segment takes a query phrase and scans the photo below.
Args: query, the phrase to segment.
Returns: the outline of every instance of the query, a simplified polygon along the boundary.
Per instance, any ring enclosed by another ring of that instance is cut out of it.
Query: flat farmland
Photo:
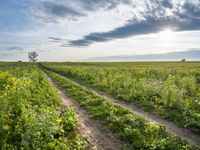
[[[200,62],[153,62],[89,63],[57,63],[53,62],[27,63],[8,63],[0,62],[0,94],[1,104],[0,115],[1,149],[108,149],[165,149],[178,150],[199,149],[200,141]]]

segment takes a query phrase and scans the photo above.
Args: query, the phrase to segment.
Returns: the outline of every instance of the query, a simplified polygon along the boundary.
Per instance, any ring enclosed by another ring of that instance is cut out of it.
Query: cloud
[[[66,19],[77,19],[75,18],[86,16],[86,14],[77,10],[72,7],[66,6],[61,4],[48,1],[42,1],[35,6],[34,11],[34,17],[44,22],[58,22],[59,20]]]
[[[64,44],[60,46],[64,47],[68,47],[70,46],[77,47],[86,47],[90,45],[90,43],[91,45],[93,41],[91,40],[82,39],[78,40],[74,40],[69,42],[71,44]],[[93,37],[88,37],[91,38]],[[103,42],[102,40],[101,42]]]
[[[152,0],[150,1],[144,1],[144,3],[143,10],[139,12],[139,17],[135,15],[132,19],[133,20],[128,20],[126,24],[120,27],[119,27],[107,32],[91,33],[78,40],[73,40],[69,41],[68,46],[88,46],[93,43],[96,42],[102,42],[131,37],[131,36],[135,36],[145,34],[155,33],[165,29],[166,28],[170,28],[176,31],[186,31],[199,30],[200,28],[200,1],[189,1],[191,2],[185,1],[183,4],[180,0],[179,3],[172,3],[172,1],[168,0],[167,1],[163,0]]]
[[[61,41],[63,39],[59,38],[53,37],[48,37],[49,39],[57,41]]]
[[[161,1],[161,3],[164,7],[169,8],[173,8],[173,2],[172,4],[171,0],[163,0],[165,1]]]
[[[55,37],[48,37],[49,40],[50,38],[49,42],[62,42],[63,40],[63,39]]]
[[[47,2],[43,2],[42,6],[44,7],[40,8],[45,10],[43,11],[47,11],[46,12],[55,16],[63,18],[63,17],[78,16],[84,16],[84,14],[77,11],[69,7],[61,5],[55,3],[49,2],[45,1]]]
[[[13,55],[14,54],[8,53],[0,53],[0,61],[1,61],[6,57]]]
[[[84,10],[91,11],[95,11],[101,9],[108,10],[116,8],[119,4],[130,4],[133,2],[130,0],[94,0],[96,1],[92,0],[77,0],[73,2]]]
[[[179,11],[175,12],[179,17],[183,19],[185,18],[189,19],[190,18],[199,20],[200,18],[200,14],[199,16],[200,12],[200,1],[197,1],[192,3],[188,1],[186,1],[182,6],[182,10],[180,13]]]
[[[24,47],[13,46],[11,47],[1,47],[0,54],[0,61],[5,59],[7,57],[13,56],[17,54],[18,53],[24,53],[25,49]]]
[[[11,47],[5,48],[10,51],[15,51],[19,52],[24,51],[24,48],[22,47],[17,47],[13,46],[15,47]]]
[[[67,0],[55,0],[49,1],[51,0],[42,1],[44,0],[39,0],[39,2],[35,4],[33,11],[33,16],[38,20],[45,23],[57,23],[66,19],[71,20],[76,20],[79,18],[87,16],[88,13],[96,11],[100,9],[108,10],[116,8],[119,4],[130,4],[131,2],[131,0],[94,0],[73,0],[75,1]]]

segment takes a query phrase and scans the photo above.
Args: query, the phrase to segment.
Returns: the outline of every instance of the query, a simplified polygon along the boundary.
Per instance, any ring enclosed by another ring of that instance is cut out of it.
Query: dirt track
[[[129,109],[130,110],[135,114],[139,116],[141,116],[150,121],[153,122],[160,124],[165,126],[166,130],[171,134],[177,136],[181,138],[189,141],[189,142],[198,146],[200,146],[200,135],[198,135],[189,130],[190,129],[182,128],[178,127],[177,125],[172,122],[166,120],[156,115],[154,115],[139,108],[128,102],[122,100],[118,100],[114,98],[110,95],[104,93],[96,90],[93,90],[93,92],[99,96],[111,101],[112,101],[124,107]]]
[[[76,118],[77,117],[80,122],[80,127],[79,125],[78,130],[82,136],[83,135],[86,138],[92,150],[122,150],[123,148],[121,141],[113,134],[105,129],[104,129],[95,121],[91,119],[89,115],[84,109],[80,107],[78,103],[66,95],[63,89],[56,84],[51,78],[47,76],[47,78],[52,85],[59,91],[60,97],[61,98],[63,102],[63,106],[68,107],[72,106],[73,107],[76,109],[77,114]]]
[[[61,75],[62,77],[67,79],[79,85],[83,88],[92,92],[98,96],[110,101],[111,101],[123,107],[128,109],[137,115],[143,117],[147,120],[151,122],[154,122],[162,125],[165,126],[166,130],[171,134],[181,138],[182,139],[184,139],[197,146],[200,147],[200,135],[198,135],[189,130],[190,129],[182,128],[178,127],[175,123],[168,121],[158,116],[145,111],[135,106],[132,103],[117,99],[110,95],[96,89],[93,89],[89,87],[82,85],[76,81],[74,80],[72,80]]]

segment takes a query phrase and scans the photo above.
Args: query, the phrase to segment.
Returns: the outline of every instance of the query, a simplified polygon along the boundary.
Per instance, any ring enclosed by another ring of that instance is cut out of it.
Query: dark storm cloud
[[[125,25],[117,28],[108,32],[95,33],[91,33],[87,35],[80,39],[76,40],[69,41],[68,45],[71,46],[88,46],[93,43],[96,42],[103,42],[112,40],[117,39],[125,38],[138,35],[154,33],[158,32],[166,28],[170,28],[175,30],[178,31],[184,31],[199,30],[200,28],[200,2],[196,3],[185,1],[185,3],[181,5],[176,6],[176,7],[172,4],[170,0],[164,1],[166,0],[160,1],[162,0],[152,0],[145,3],[143,12],[141,12],[142,18],[142,19],[133,18],[133,20],[129,20]],[[167,15],[165,10],[170,8],[171,9],[172,15]]]

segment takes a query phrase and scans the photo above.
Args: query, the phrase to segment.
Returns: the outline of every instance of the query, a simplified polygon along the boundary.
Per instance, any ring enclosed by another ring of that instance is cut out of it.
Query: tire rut
[[[89,114],[82,108],[80,106],[77,102],[65,94],[64,89],[57,85],[53,79],[52,79],[47,75],[46,75],[48,80],[52,86],[53,86],[58,90],[61,100],[62,98],[63,106],[66,107],[70,107],[70,106],[74,107],[77,113],[77,115],[76,116],[80,123],[79,127],[78,128],[78,132],[86,139],[90,146],[90,149],[93,150],[121,150],[123,149],[123,145],[117,136],[103,128],[98,122],[91,119]]]
[[[128,109],[133,113],[144,118],[149,121],[152,122],[165,126],[167,132],[184,140],[186,140],[191,143],[199,147],[200,147],[200,135],[198,135],[194,133],[190,130],[185,128],[178,127],[175,123],[171,122],[160,117],[151,113],[147,112],[140,108],[129,102],[123,101],[125,100],[120,100],[116,98],[109,94],[103,92],[96,89],[93,89],[89,87],[79,83],[78,81],[71,79],[59,74],[61,76],[66,79],[71,81],[85,89],[92,92],[98,96],[115,103],[120,106]]]

